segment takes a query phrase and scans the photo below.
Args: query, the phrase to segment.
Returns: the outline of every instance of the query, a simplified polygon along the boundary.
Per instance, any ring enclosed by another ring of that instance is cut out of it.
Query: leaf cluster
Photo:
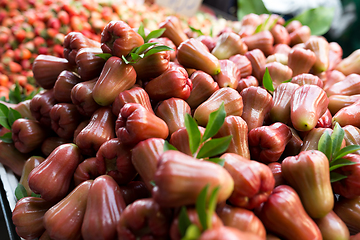
[[[17,200],[19,200],[25,197],[29,197],[28,196],[27,192],[24,186],[20,183],[19,183],[16,188],[15,191],[15,198],[16,196]],[[38,198],[42,197],[38,194],[36,194],[32,192],[30,196],[33,197],[40,197]]]
[[[211,139],[210,138],[216,135],[219,130],[223,124],[226,116],[226,113],[224,107],[224,103],[222,103],[219,108],[219,109],[213,112],[209,116],[209,120],[205,129],[203,136],[202,137],[197,122],[188,113],[185,117],[185,126],[188,134],[189,142],[189,147],[194,158],[203,159],[217,163],[222,166],[224,165],[224,159],[216,158],[211,158],[226,151],[231,141],[232,137],[231,135],[219,138]],[[166,142],[163,150],[176,150],[176,148],[167,142]]]
[[[341,174],[333,171],[334,170],[344,166],[356,164],[356,163],[342,157],[347,155],[356,151],[360,150],[360,145],[351,145],[341,148],[342,143],[345,135],[344,131],[338,123],[336,122],[331,136],[326,130],[322,135],[319,140],[318,145],[318,150],[322,152],[326,155],[329,160],[329,166],[330,176],[331,182],[335,182],[347,178],[347,176]]]
[[[11,130],[13,123],[18,119],[22,117],[20,113],[16,110],[12,108],[8,108],[5,104],[1,103],[0,104],[0,125],[9,130]],[[12,134],[13,133],[9,132],[7,133],[6,133],[2,136],[0,136],[0,140],[7,143],[12,143]]]
[[[17,81],[14,88],[10,89],[9,93],[9,97],[8,101],[3,95],[0,99],[0,100],[5,102],[17,104],[24,101],[32,99],[35,95],[41,91],[41,88],[39,88],[33,91],[29,94],[27,94],[26,89],[20,86],[20,85]]]
[[[159,52],[166,51],[173,51],[174,49],[165,45],[161,45],[160,43],[156,42],[149,43],[148,41],[153,38],[157,38],[161,36],[166,29],[164,28],[159,29],[152,31],[147,35],[145,34],[145,30],[143,25],[142,23],[138,29],[138,33],[144,40],[144,44],[138,47],[133,48],[131,52],[126,56],[123,55],[122,58],[125,64],[134,64],[141,59]],[[113,55],[109,53],[102,53],[100,54],[95,55],[104,59],[104,60],[108,60]]]
[[[274,27],[280,17],[280,16],[274,19],[272,23],[268,26],[268,24],[270,20],[272,15],[270,13],[269,16],[267,18],[263,23],[259,24],[255,30],[254,34],[261,32],[261,31],[270,30]]]
[[[216,201],[219,189],[219,186],[213,189],[213,190],[210,194],[209,199],[207,199],[209,185],[206,185],[199,194],[195,206],[199,221],[201,224],[202,230],[196,225],[191,222],[187,213],[187,210],[185,206],[181,208],[178,219],[178,227],[183,240],[194,240],[198,239],[202,232],[208,229],[212,229],[212,224],[211,220],[216,207]]]

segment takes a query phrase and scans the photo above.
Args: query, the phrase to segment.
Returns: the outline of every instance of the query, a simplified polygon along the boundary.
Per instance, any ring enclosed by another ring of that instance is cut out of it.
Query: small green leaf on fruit
[[[112,58],[112,54],[108,53],[102,53],[94,55],[97,56],[105,60],[108,60],[111,56]]]
[[[0,104],[0,125],[7,129],[11,130],[11,126],[9,125],[8,120],[9,108],[5,105],[1,103]]]
[[[209,118],[202,140],[202,142],[204,142],[208,139],[214,136],[219,130],[223,124],[226,116],[226,114],[224,106],[224,102],[223,101],[217,111],[210,113]]]
[[[191,224],[192,224],[187,213],[186,207],[184,206],[182,206],[178,217],[178,225],[179,231],[182,237],[184,237],[186,235],[186,231]]]
[[[228,135],[230,136],[227,136],[219,138],[215,138],[208,141],[204,143],[202,147],[200,149],[196,157],[199,159],[203,158],[212,157],[220,154],[226,151],[229,146],[230,143],[232,138],[232,135]]]
[[[201,232],[198,226],[194,224],[191,224],[187,229],[185,235],[181,240],[196,240],[201,236]]]
[[[164,150],[164,152],[169,150],[173,150],[177,151],[177,149],[171,144],[167,141],[165,139],[164,146],[163,152]]]
[[[141,37],[145,40],[146,37],[143,23],[141,22],[137,32]]]
[[[12,137],[12,133],[10,132],[5,133],[3,136],[0,136],[0,140],[6,143],[13,143]]]
[[[153,43],[146,43],[140,46],[133,49],[132,52],[135,53],[139,54],[142,53],[150,47],[155,45],[159,43],[156,42],[151,42]]]
[[[344,158],[340,158],[335,161],[333,161],[330,163],[330,167],[329,170],[332,171],[338,168],[345,166],[357,164],[357,162],[354,162]]]
[[[212,227],[212,217],[215,211],[216,206],[217,202],[217,198],[220,187],[218,186],[216,187],[215,187],[211,193],[208,204],[207,215],[207,225],[210,230]]]
[[[9,108],[8,121],[11,128],[12,126],[12,125],[17,119],[22,118],[21,114],[16,110],[12,108]]]
[[[155,181],[153,180],[149,182],[154,188],[156,185]]]
[[[292,78],[289,79],[282,82],[283,83],[291,82],[292,80]]]
[[[157,38],[161,36],[162,36],[162,35],[166,29],[165,28],[161,28],[161,29],[154,30],[150,32],[144,40],[146,42],[147,42],[151,39],[153,38]]]
[[[196,33],[200,36],[204,35],[202,31],[199,29],[197,29],[189,25],[189,27],[192,32]]]
[[[16,188],[15,191],[15,195],[18,201],[19,200],[23,198],[28,196],[27,193],[26,189],[25,188],[22,184],[19,183]]]
[[[265,30],[266,25],[267,26],[269,19],[270,21],[271,15],[270,13],[266,20],[262,23],[258,25],[254,33],[255,34]],[[275,24],[277,21],[276,19],[276,21]]]
[[[138,60],[140,57],[138,54],[134,53],[130,53],[131,59],[134,61]]]
[[[221,158],[209,158],[204,160],[208,161],[213,162],[223,167],[225,163],[225,159]]]
[[[207,222],[207,194],[209,186],[209,184],[207,184],[201,191],[198,196],[196,202],[195,206],[198,216],[199,220],[204,231],[207,229],[208,229]]]
[[[339,124],[339,123],[336,122],[331,135],[332,147],[332,156],[334,157],[339,151],[341,147],[344,137],[345,133],[344,131]]]
[[[123,60],[125,64],[130,64],[131,62],[132,61],[128,61],[124,55],[122,55],[122,60]]]
[[[31,193],[31,197],[34,197],[41,198],[41,195],[40,194],[36,194],[32,192]]]
[[[159,46],[155,46],[151,48],[151,49],[146,52],[144,57],[146,57],[159,52],[166,51],[173,51],[174,49],[170,47],[163,45],[157,45]]]
[[[272,79],[269,72],[268,68],[266,68],[265,71],[263,78],[263,85],[268,91],[273,92],[275,89],[274,88]]]
[[[189,144],[190,149],[192,154],[194,154],[198,149],[200,145],[201,141],[201,134],[197,124],[195,120],[188,114],[186,114],[184,120],[185,126],[188,134]]]
[[[15,88],[12,90],[10,90],[9,95],[9,102],[12,103],[18,103],[22,101],[21,87],[19,83],[17,81],[15,84]]]
[[[336,172],[330,172],[330,179],[331,183],[342,180],[342,179],[346,179],[347,177],[347,176],[340,174]]]
[[[353,153],[359,150],[360,150],[360,146],[358,145],[351,145],[347,146],[343,148],[339,151],[334,154],[336,155],[333,155],[333,161],[337,159],[341,158],[348,154]]]
[[[331,160],[332,156],[332,142],[331,137],[328,131],[325,131],[320,138],[318,144],[318,150],[325,154],[329,161]]]

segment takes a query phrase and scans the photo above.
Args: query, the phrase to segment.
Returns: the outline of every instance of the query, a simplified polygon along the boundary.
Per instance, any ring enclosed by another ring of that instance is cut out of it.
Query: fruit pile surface
[[[310,28],[295,20],[290,22],[275,14],[248,14],[235,27],[225,27],[216,35],[194,28],[187,32],[179,17],[172,15],[159,22],[153,29],[143,24],[135,26],[122,20],[108,20],[97,39],[76,30],[63,35],[62,54],[39,54],[34,60],[32,67],[34,80],[41,90],[33,98],[14,104],[0,103],[1,126],[0,161],[21,179],[15,193],[18,199],[12,217],[18,235],[26,239],[159,239],[198,239],[202,240],[235,239],[255,240],[260,239],[360,239],[360,85],[359,49],[344,59],[339,44],[311,34]]]
[[[101,32],[106,24],[112,20],[121,20],[126,22],[132,27],[137,27],[142,23],[147,29],[154,30],[158,25],[162,21],[169,15],[174,15],[173,11],[154,4],[147,3],[139,5],[131,4],[131,1],[112,1],[104,2],[92,0],[44,0],[0,0],[0,97],[4,97],[8,100],[9,91],[15,87],[14,83],[18,82],[20,86],[24,88],[24,95],[29,94],[37,87],[32,75],[32,65],[35,58],[41,54],[63,57],[63,42],[65,35],[73,31],[80,32],[87,37],[94,40],[99,41]],[[189,25],[197,29],[203,29],[204,33],[209,33],[211,26],[217,26],[214,31],[232,23],[222,18],[215,18],[213,15],[199,11],[197,15],[193,17],[187,17],[180,15],[175,15],[180,19],[184,29],[189,29]],[[14,98],[9,100],[14,102]]]

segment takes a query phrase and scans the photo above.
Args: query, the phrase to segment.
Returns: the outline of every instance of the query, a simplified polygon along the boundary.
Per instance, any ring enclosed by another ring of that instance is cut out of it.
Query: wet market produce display
[[[36,91],[31,98],[15,103],[2,101],[0,105],[0,162],[20,179],[14,193],[18,200],[11,216],[18,235],[25,239],[61,239],[178,240],[289,239],[293,240],[338,239],[360,239],[360,49],[344,58],[341,46],[321,36],[312,34],[311,28],[297,20],[288,21],[276,14],[247,14],[236,24],[224,27],[217,33],[192,27],[187,32],[178,16],[170,15],[151,28],[142,23],[135,27],[120,19],[106,21],[96,40],[77,30],[64,34],[61,55],[39,53],[33,61],[31,70]],[[11,94],[20,94],[19,84]]]

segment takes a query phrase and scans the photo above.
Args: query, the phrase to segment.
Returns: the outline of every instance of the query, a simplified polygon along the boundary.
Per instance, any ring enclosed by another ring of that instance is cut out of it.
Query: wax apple
[[[315,150],[304,151],[295,156],[285,158],[282,162],[282,175],[289,184],[291,186],[296,190],[307,213],[314,218],[319,218],[323,217],[333,209],[334,203],[334,198],[333,191],[331,186],[329,168],[329,161],[326,156],[326,155],[319,151]]]
[[[270,168],[263,164],[256,161],[250,160],[233,153],[226,153],[221,156],[225,161],[224,167],[230,174],[234,180],[234,189],[231,195],[228,200],[232,204],[236,206],[241,207],[248,209],[253,209],[260,206],[264,202],[265,202],[273,189],[274,188],[275,180],[271,171]]]
[[[304,209],[298,195],[294,189],[287,185],[280,185],[274,189],[266,202],[257,210],[257,214],[267,230],[274,233],[282,238],[291,239],[322,239],[321,232],[316,224],[309,216]]]
[[[158,117],[153,113],[144,108],[141,104],[135,103],[127,103],[121,110],[115,124],[116,135],[122,142],[126,144],[135,145],[141,141],[150,138],[154,137],[166,139],[169,133],[168,127],[165,121]]]
[[[283,123],[277,122],[269,126],[263,126],[254,128],[250,130],[248,135],[251,158],[265,163],[274,162],[278,161],[283,153],[287,144],[291,140],[292,134],[290,128]]]
[[[187,204],[194,204],[201,190],[208,184],[210,192],[216,187],[220,187],[216,201],[221,202],[225,201],[232,193],[234,186],[234,182],[230,174],[218,164],[206,161],[199,160],[178,151],[168,150],[161,155],[157,170],[154,177],[155,186],[152,190],[152,195],[154,199],[160,206],[169,207],[175,207]]]
[[[70,187],[72,177],[78,165],[82,160],[80,150],[75,144],[69,143],[61,145],[54,150],[42,163],[31,171],[28,178],[29,187],[35,194],[40,194],[43,199],[50,202],[56,202],[60,200],[67,195]]]
[[[116,21],[115,20],[108,23],[103,30],[101,34],[101,48],[104,53],[110,53],[114,56],[121,58],[122,56],[126,56],[133,48],[141,46],[144,42],[143,38],[136,32],[126,23],[120,20]]]

